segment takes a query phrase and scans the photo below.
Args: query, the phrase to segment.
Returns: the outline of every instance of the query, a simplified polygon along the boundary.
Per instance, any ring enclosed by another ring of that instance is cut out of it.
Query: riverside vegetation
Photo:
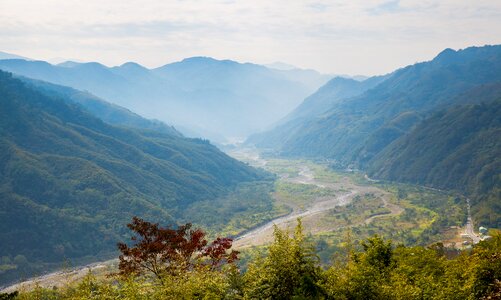
[[[210,243],[205,238],[204,231],[192,228],[189,224],[174,229],[161,227],[135,217],[129,226],[136,234],[133,238],[134,245],[118,244],[122,254],[120,258],[120,272],[105,278],[96,278],[91,272],[81,282],[58,289],[37,288],[32,291],[0,295],[1,299],[499,299],[501,295],[501,235],[496,235],[490,240],[480,242],[469,251],[459,252],[448,251],[442,244],[435,244],[428,247],[407,247],[401,244],[395,244],[376,235],[356,244],[347,242],[343,252],[329,265],[321,265],[313,243],[303,232],[302,224],[300,219],[293,233],[274,227],[274,241],[262,255],[253,259],[244,273],[235,264],[238,252],[231,250],[231,239],[219,238]]]

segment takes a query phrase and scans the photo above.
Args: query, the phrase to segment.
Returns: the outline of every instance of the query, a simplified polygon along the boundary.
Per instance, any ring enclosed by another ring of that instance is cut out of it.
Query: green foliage
[[[190,220],[195,220],[202,226],[209,228],[208,233],[212,235],[220,234],[227,236],[235,236],[260,224],[287,213],[282,207],[277,206],[272,197],[273,188],[274,188],[273,182],[267,181],[256,181],[254,182],[247,182],[239,184],[234,190],[223,196],[213,200],[199,201],[188,205],[179,215],[179,222],[187,222]]]
[[[12,300],[16,299],[19,293],[16,290],[15,292],[9,293],[0,293],[0,300]]]
[[[264,255],[253,259],[247,271],[242,274],[233,264],[221,269],[215,269],[203,265],[176,273],[164,273],[161,281],[138,277],[96,278],[91,272],[80,281],[59,289],[46,289],[37,287],[31,291],[21,291],[16,299],[282,299],[459,299],[498,299],[501,292],[501,235],[496,235],[490,240],[481,242],[470,251],[458,253],[437,244],[430,247],[406,247],[402,245],[394,246],[391,241],[375,236],[361,242],[359,247],[349,241],[340,249],[344,257],[337,260],[325,270],[320,269],[312,245],[305,239],[300,222],[293,236],[289,236],[288,232],[275,228],[275,239]]]
[[[325,273],[324,286],[330,298],[337,299],[480,299],[489,295],[495,295],[498,291],[497,283],[501,277],[499,273],[501,270],[499,257],[501,236],[496,236],[495,241],[483,242],[475,247],[471,253],[463,253],[455,258],[447,259],[442,248],[405,247],[401,246],[393,248],[390,242],[386,242],[378,237],[374,237],[365,242],[362,252],[354,252],[351,259],[344,264],[331,266]]]
[[[290,205],[303,208],[311,205],[314,200],[319,197],[332,196],[336,196],[336,192],[330,189],[321,188],[314,185],[308,184],[295,183],[285,182],[281,181],[276,183],[276,191],[279,198],[287,199],[287,204]]]
[[[288,231],[283,231],[275,226],[274,231],[274,243],[269,247],[267,257],[259,259],[250,265],[245,277],[246,284],[245,289],[245,295],[249,298],[269,299],[318,298],[322,295],[322,291],[317,284],[321,273],[318,264],[318,258],[314,253],[314,247],[306,240],[302,230],[301,220],[298,220],[298,224],[292,237],[290,237]]]

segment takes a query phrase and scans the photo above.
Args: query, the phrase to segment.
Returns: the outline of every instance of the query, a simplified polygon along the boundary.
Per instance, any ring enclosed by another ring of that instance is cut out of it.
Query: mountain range
[[[501,46],[487,46],[485,47],[474,47],[459,51],[448,49],[443,51],[432,61],[412,65],[398,70],[381,78],[376,77],[363,81],[361,86],[352,82],[353,86],[344,83],[342,92],[348,90],[348,94],[338,93],[339,85],[332,81],[307,99],[277,127],[256,137],[251,137],[249,141],[263,148],[272,148],[283,156],[323,157],[335,159],[345,164],[363,165],[386,146],[405,133],[430,112],[437,108],[449,105],[455,96],[479,85],[495,82],[501,80]],[[292,130],[290,128],[295,119],[302,118],[305,111],[307,118]],[[385,79],[364,91],[364,82]],[[308,112],[310,104],[316,107],[308,118]],[[278,144],[276,136],[281,136]]]
[[[288,70],[279,70],[249,63],[240,63],[229,60],[217,60],[207,57],[193,57],[157,68],[149,69],[132,62],[110,68],[98,63],[85,63],[69,62],[53,65],[46,62],[17,59],[0,60],[0,69],[23,76],[62,85],[89,92],[105,100],[124,107],[149,118],[154,118],[175,126],[190,135],[201,136],[220,142],[229,137],[244,137],[251,133],[265,129],[284,116],[300,103],[302,99],[326,82],[330,78],[315,71],[298,69]]]
[[[0,60],[11,59],[16,59],[29,60],[31,59],[22,56],[5,52],[0,51]]]

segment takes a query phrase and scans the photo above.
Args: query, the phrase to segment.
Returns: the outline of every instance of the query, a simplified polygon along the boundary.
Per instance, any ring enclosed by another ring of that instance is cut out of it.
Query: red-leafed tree
[[[168,227],[164,228],[152,223],[143,220],[137,217],[133,217],[132,222],[126,226],[137,234],[131,238],[135,243],[132,247],[124,243],[119,243],[118,247],[121,252],[119,259],[119,274],[124,275],[131,275],[129,274],[142,275],[151,273],[161,280],[163,274],[175,275],[182,271],[186,271],[201,266],[208,266],[212,269],[217,269],[225,264],[232,263],[238,259],[238,251],[230,250],[232,243],[232,238],[218,238],[209,244],[205,238],[205,232],[200,229],[193,229],[190,223],[180,226],[175,229]]]

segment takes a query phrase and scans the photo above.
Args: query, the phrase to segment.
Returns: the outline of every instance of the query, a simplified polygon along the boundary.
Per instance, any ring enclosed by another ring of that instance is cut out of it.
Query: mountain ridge
[[[270,125],[297,105],[299,101],[323,83],[321,75],[314,73],[294,74],[270,69],[260,65],[249,63],[241,63],[230,60],[218,60],[208,57],[192,57],[156,68],[149,69],[132,62],[109,68],[96,62],[87,63],[69,62],[54,66],[44,61],[0,60],[0,68],[18,75],[62,85],[89,92],[112,103],[125,107],[141,115],[196,132],[198,127],[206,131],[221,134],[227,137],[241,137]],[[225,126],[229,123],[235,126]]]

